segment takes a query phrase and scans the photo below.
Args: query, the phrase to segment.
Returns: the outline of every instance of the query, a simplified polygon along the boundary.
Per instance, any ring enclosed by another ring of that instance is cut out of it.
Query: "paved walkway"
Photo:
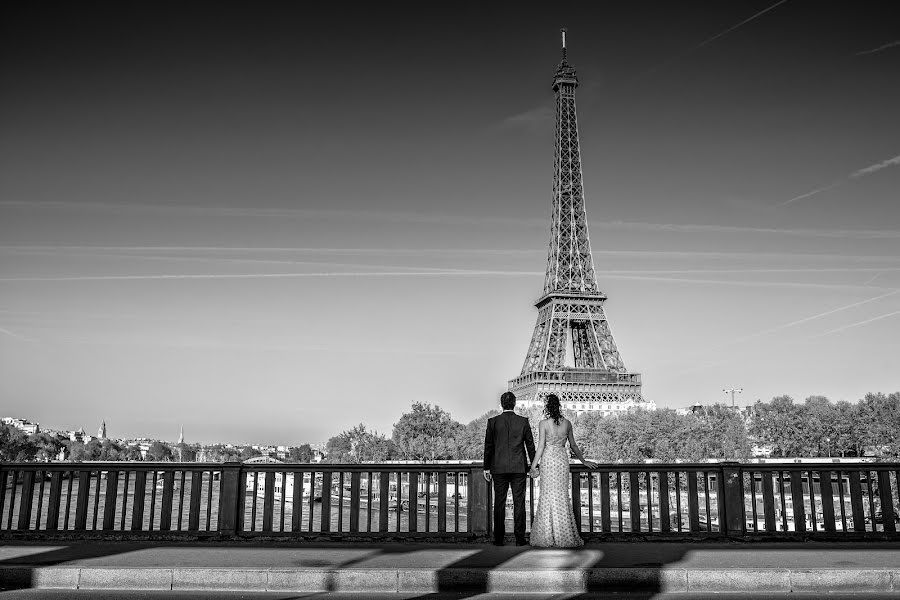
[[[468,597],[482,593],[600,593],[620,591],[641,592],[647,599],[657,593],[784,593],[865,592],[900,596],[900,542],[830,543],[693,543],[659,542],[598,543],[574,550],[544,550],[512,546],[496,547],[486,544],[332,543],[257,543],[97,542],[84,541],[72,543],[0,542],[0,588],[5,589],[135,590],[281,592],[365,592],[404,595],[451,593]]]

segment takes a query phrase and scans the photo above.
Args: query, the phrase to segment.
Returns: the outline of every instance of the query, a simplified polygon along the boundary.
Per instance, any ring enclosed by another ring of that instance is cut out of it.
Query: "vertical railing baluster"
[[[191,483],[189,504],[188,531],[193,532],[199,531],[199,527],[201,508],[203,471],[195,469],[191,471]]]
[[[793,470],[789,472],[791,484],[792,509],[795,528],[795,532],[803,533],[806,531],[805,512],[805,507],[802,483],[802,472],[798,470]]]
[[[653,534],[653,496],[651,471],[647,471],[644,475],[647,489],[647,503],[648,525],[648,532]]]
[[[617,490],[617,501],[618,523],[618,530],[620,533],[624,531],[623,517],[622,494],[622,474],[621,470],[616,472]]]
[[[446,519],[447,505],[447,473],[439,471],[436,475],[438,479],[438,495],[437,504],[438,508],[437,513],[437,531],[441,533],[446,533],[447,531]]]
[[[580,472],[572,470],[571,475],[571,482],[572,494],[571,499],[574,516],[577,531],[582,531],[581,491],[581,479]]]
[[[688,483],[688,493],[689,531],[696,532],[700,531],[699,510],[699,499],[698,490],[697,471],[692,470],[687,473]]]
[[[158,472],[154,467],[153,472],[151,487],[149,517],[149,522],[148,531],[153,531],[155,518],[156,498],[157,494]]]
[[[73,471],[65,471],[70,475],[67,479],[66,503],[65,508],[63,530],[68,530],[70,517],[73,486],[75,475]]]
[[[633,533],[641,531],[640,514],[640,494],[639,473],[632,470],[629,474],[629,501],[630,523],[630,531]]]
[[[42,470],[37,472],[40,479],[40,483],[38,497],[37,511],[35,521],[35,530],[40,530],[41,517],[43,508],[43,501],[45,486],[45,481],[47,472]]]
[[[251,503],[250,532],[256,532],[256,525],[258,497],[259,471],[254,471],[252,475],[253,477],[253,486]]]
[[[600,472],[601,518],[601,532],[606,533],[611,532],[611,517],[610,500],[609,479],[612,473],[608,471]]]
[[[593,533],[595,529],[594,524],[594,504],[593,500],[594,478],[594,473],[588,470],[588,484],[587,488],[588,492],[588,515],[589,523],[588,532]]]
[[[308,532],[313,532],[314,513],[315,501],[316,471],[310,471],[310,490],[307,521],[308,527]]]
[[[388,502],[390,497],[391,475],[388,471],[382,471],[379,473],[378,498],[378,531],[387,533],[388,528]]]
[[[26,531],[30,529],[32,512],[32,506],[34,489],[35,471],[29,469],[23,471],[23,479],[17,529],[21,531]]]
[[[817,518],[817,513],[815,505],[815,495],[813,471],[811,470],[807,472],[807,486],[809,491],[810,507],[810,516],[811,528],[814,533],[818,531]],[[819,482],[820,490],[820,497],[821,495],[821,472],[820,474]]]
[[[11,483],[10,484],[10,499],[8,516],[6,529],[9,531],[13,529],[13,518],[15,507],[16,493],[18,484],[17,481],[18,474],[17,470],[14,469],[9,471]],[[21,505],[21,498],[20,503]]]
[[[48,503],[48,516],[46,526],[47,531],[57,531],[59,522],[59,513],[61,500],[62,482],[62,471],[54,471],[51,476],[50,492]],[[0,498],[4,492],[2,482],[0,481]],[[5,473],[0,471],[0,480],[5,478]],[[0,514],[2,514],[2,499],[0,499]]]
[[[430,502],[431,498],[431,480],[432,472],[423,472],[422,474],[425,487],[425,531],[430,533],[431,522],[431,506]],[[410,492],[410,501],[411,507],[415,502],[416,509],[415,509],[418,514],[418,492],[417,490],[415,501],[412,496],[412,492]]]
[[[261,531],[265,533],[271,533],[273,528],[274,512],[274,504],[275,472],[271,470],[266,470],[264,476],[264,487],[263,510]]]
[[[146,496],[146,487],[147,471],[141,470],[135,472],[135,481],[134,486],[131,531],[139,531],[143,529],[144,511]]]
[[[100,483],[102,476],[102,471],[98,470],[97,473],[94,489],[93,515],[92,526],[92,530],[97,530],[99,511],[100,487]]]
[[[301,471],[293,471],[292,476],[293,482],[291,531],[296,533],[302,530],[303,499],[304,483],[305,474]]]
[[[677,470],[674,474],[676,500],[677,528],[679,533],[682,532],[683,528],[681,488],[681,472]]]
[[[286,506],[287,508],[286,500],[287,478],[287,471],[281,471],[281,492],[280,503],[281,507],[280,520],[280,526],[279,531],[284,532],[286,514]]]
[[[395,477],[397,491],[396,496],[397,504],[396,511],[395,532],[400,534],[401,530],[402,500],[402,473],[398,471],[394,473]],[[407,486],[407,494],[409,490]]]
[[[2,527],[3,515],[3,511],[5,506],[7,489],[7,481],[9,473],[0,462],[0,527]],[[14,497],[15,482],[13,482],[12,488]]]
[[[460,474],[458,471],[454,473],[454,518],[454,533],[459,533],[459,502],[461,494],[460,489]],[[533,498],[534,485],[533,484],[534,480],[530,479],[531,490],[532,494],[532,501],[530,506],[531,512],[531,519],[533,520],[534,503]]]
[[[846,511],[844,495],[844,490],[843,477],[844,479],[843,471],[838,470],[836,473],[839,493],[839,505],[841,516],[842,532],[846,533],[848,530],[846,515]]]
[[[877,532],[877,526],[875,518],[875,511],[873,487],[872,482],[873,482],[872,471],[866,469],[865,473],[866,475],[866,494],[868,498],[869,510],[869,517],[872,527],[872,532]]]
[[[114,531],[115,525],[116,502],[118,495],[118,475],[119,473],[117,469],[111,469],[107,471],[107,478],[106,491],[104,501],[104,513],[102,529],[105,531]]]
[[[161,501],[160,526],[160,531],[171,531],[171,526],[172,512],[174,497],[174,493],[175,471],[167,469],[164,473],[163,478],[163,493]]]
[[[408,521],[408,528],[409,532],[418,532],[418,501],[417,492],[420,473],[416,472],[410,472],[409,477],[409,482],[408,486],[410,498],[410,505]],[[399,515],[401,500],[399,494],[399,484],[398,486],[398,513]],[[426,513],[426,528],[427,526],[427,511]]]
[[[756,488],[756,471],[750,471],[749,475],[751,498],[751,511],[753,522],[753,532],[758,534],[758,512]]]
[[[657,473],[659,484],[659,499],[660,529],[662,533],[671,533],[671,527],[669,509],[669,472],[664,470]]]
[[[372,471],[369,471],[367,479],[368,479],[368,483],[366,485],[366,531],[371,533],[372,529]]]
[[[123,486],[122,506],[119,530],[124,532],[126,528],[126,519],[128,502],[129,492],[130,475],[131,471],[126,468]]]
[[[75,521],[74,526],[75,530],[82,531],[86,530],[87,520],[87,513],[89,505],[90,489],[90,470],[82,470],[78,472],[78,490],[77,495]]]
[[[346,475],[346,472],[342,470],[339,474],[338,497],[337,531],[342,533],[344,521],[343,517],[344,511],[344,491]]]
[[[782,524],[784,533],[788,531],[787,513],[786,506],[786,498],[784,478],[784,473],[780,468],[778,471],[779,488],[779,492],[781,504]]]
[[[360,493],[360,487],[361,473],[358,471],[353,471],[350,475],[350,503],[349,526],[349,532],[354,533],[359,532]]]
[[[827,532],[836,532],[833,499],[833,492],[831,483],[832,479],[832,471],[828,470],[823,470],[819,472],[820,494],[822,501],[822,511],[824,530]]]
[[[776,532],[776,516],[775,509],[774,482],[775,474],[771,471],[762,471],[762,487],[765,527],[766,532]]]
[[[320,531],[327,532],[331,532],[331,491],[332,471],[323,471],[322,493]]]
[[[896,530],[894,519],[894,513],[893,502],[890,479],[890,470],[879,469],[877,473],[882,515],[882,523],[883,531],[887,533],[894,533]],[[900,479],[897,484],[900,485]],[[873,516],[873,524],[875,520]]]
[[[177,530],[182,532],[183,525],[183,521],[184,499],[186,483],[186,475],[187,471],[182,466],[179,488],[178,518],[177,521]]]
[[[706,527],[707,532],[712,532],[712,520],[710,500],[710,476],[709,471],[703,470],[703,480],[705,504],[705,513],[707,526]]]
[[[851,507],[854,530],[855,532],[865,532],[865,521],[862,497],[862,492],[860,480],[860,470],[850,470],[848,474],[849,480]]]

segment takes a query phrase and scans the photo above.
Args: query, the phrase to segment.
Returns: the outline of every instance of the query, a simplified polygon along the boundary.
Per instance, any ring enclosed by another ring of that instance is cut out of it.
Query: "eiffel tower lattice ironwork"
[[[536,304],[539,314],[521,374],[509,382],[509,387],[526,406],[541,402],[548,393],[556,393],[564,407],[580,412],[591,410],[610,412],[634,406],[652,407],[642,398],[640,374],[627,372],[611,332],[603,306],[607,297],[599,290],[593,264],[585,208],[582,171],[576,114],[575,92],[578,82],[575,69],[567,63],[565,29],[562,29],[562,58],[553,80],[556,103],[554,170],[552,197],[551,233],[543,294]]]

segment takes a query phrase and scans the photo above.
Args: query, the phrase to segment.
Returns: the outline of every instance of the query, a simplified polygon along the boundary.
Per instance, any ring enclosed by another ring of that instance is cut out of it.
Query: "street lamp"
[[[735,393],[740,393],[743,391],[742,388],[731,388],[721,390],[725,393],[730,393],[731,395],[731,402],[733,408],[735,405],[734,396],[735,398]]]

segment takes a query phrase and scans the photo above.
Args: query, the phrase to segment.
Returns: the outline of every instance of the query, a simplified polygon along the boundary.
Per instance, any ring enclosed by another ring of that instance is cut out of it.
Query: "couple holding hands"
[[[526,545],[525,530],[525,489],[527,477],[539,477],[539,497],[530,537],[530,545],[534,547],[570,548],[584,545],[575,521],[570,492],[569,452],[566,448],[567,441],[573,453],[587,468],[595,468],[596,464],[585,459],[575,440],[571,422],[562,416],[559,398],[552,393],[546,397],[544,411],[546,418],[538,426],[539,437],[537,447],[534,443],[529,420],[513,412],[517,398],[511,391],[501,395],[502,413],[488,420],[484,446],[484,478],[493,484],[494,497],[493,516],[494,545],[504,545],[506,502],[508,490],[512,488],[514,511],[514,530],[516,545]]]

